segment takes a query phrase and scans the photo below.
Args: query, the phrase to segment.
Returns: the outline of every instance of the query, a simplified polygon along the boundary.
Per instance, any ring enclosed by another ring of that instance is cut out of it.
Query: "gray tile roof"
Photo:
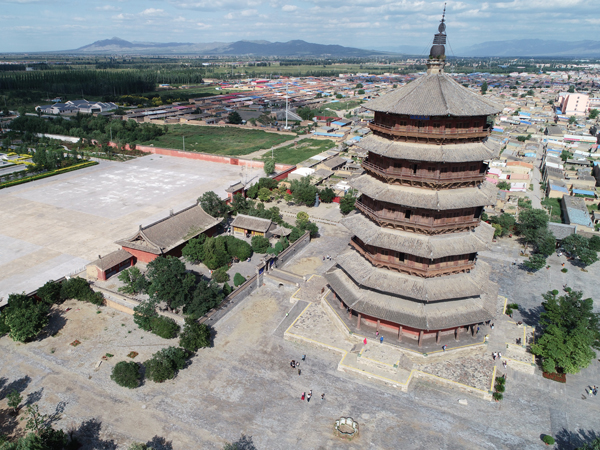
[[[580,197],[575,197],[567,195],[564,195],[562,201],[563,210],[565,213],[565,219],[568,224],[576,224],[588,227],[593,228],[593,224],[584,199]]]
[[[550,222],[548,224],[548,228],[553,234],[557,240],[561,240],[572,234],[576,234],[577,229],[577,225],[570,225]]]
[[[492,183],[484,182],[478,187],[461,188],[435,191],[430,189],[393,185],[389,185],[366,174],[350,180],[351,186],[369,197],[377,200],[410,207],[437,210],[447,210],[492,205],[496,203],[496,195],[497,189]]]
[[[266,233],[271,225],[271,220],[242,214],[238,214],[235,218],[231,224],[232,227],[243,228],[241,229]]]
[[[351,233],[359,238],[365,244],[426,258],[435,259],[453,255],[463,255],[487,250],[494,234],[494,229],[484,221],[473,231],[469,231],[432,236],[380,227],[362,215],[357,214],[344,219],[342,223]]]
[[[443,116],[478,116],[499,114],[503,108],[490,100],[469,90],[444,73],[425,75],[388,94],[370,101],[363,105],[367,109],[374,111],[406,115]]]
[[[90,263],[90,265],[93,265],[99,268],[100,270],[105,271],[122,263],[132,258],[132,255],[124,250],[120,249],[110,253]]]
[[[408,327],[426,330],[438,330],[479,323],[492,319],[495,315],[496,304],[498,297],[498,286],[494,283],[487,281],[481,294],[473,297],[444,302],[425,303],[411,300],[360,287],[341,269],[335,268],[324,275],[330,286],[336,293],[350,308],[359,313],[375,317]]]
[[[438,145],[432,144],[424,144],[395,141],[374,135],[368,135],[355,145],[363,150],[375,153],[386,157],[419,161],[446,162],[465,162],[489,160],[497,157],[501,148],[501,144],[488,139],[482,142]]]
[[[206,213],[200,206],[196,204],[180,211],[145,227],[141,227],[132,237],[121,240],[115,242],[121,246],[135,249],[159,255],[167,252],[181,244],[197,236],[201,233],[215,226],[221,222],[222,218],[214,218]]]

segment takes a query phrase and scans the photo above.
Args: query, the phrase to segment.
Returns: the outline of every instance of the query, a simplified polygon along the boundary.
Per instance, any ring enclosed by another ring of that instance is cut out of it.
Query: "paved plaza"
[[[189,205],[205,192],[212,190],[222,197],[226,196],[225,189],[241,179],[241,168],[237,166],[163,156],[149,155],[126,162],[101,161],[99,165],[1,190],[0,198],[0,297],[4,302],[10,293],[34,290],[50,279],[56,279],[81,269],[89,262],[118,248],[114,241],[134,233],[140,224],[145,225],[168,215],[170,209],[177,211]],[[261,170],[247,170],[244,176],[248,178],[261,175]]]

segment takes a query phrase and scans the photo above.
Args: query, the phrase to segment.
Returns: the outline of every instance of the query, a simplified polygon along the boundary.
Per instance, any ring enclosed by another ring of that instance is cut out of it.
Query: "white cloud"
[[[294,11],[298,9],[298,7],[294,5],[291,5],[287,4],[289,5],[285,5],[282,7],[282,11],[289,12],[290,12]]]
[[[140,15],[145,16],[149,16],[158,15],[164,13],[164,10],[162,9],[148,8],[140,13]]]
[[[120,11],[121,9],[121,8],[111,5],[103,5],[105,6],[101,6],[95,7],[95,10],[100,11]]]
[[[202,30],[207,29],[213,28],[212,27],[212,25],[206,24],[199,22],[196,25],[197,28]]]
[[[246,9],[248,10],[244,10],[241,12],[241,16],[246,17],[257,15],[258,11],[255,9]]]

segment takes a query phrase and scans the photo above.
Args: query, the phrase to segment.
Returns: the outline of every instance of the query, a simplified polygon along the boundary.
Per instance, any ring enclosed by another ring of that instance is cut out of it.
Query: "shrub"
[[[341,198],[340,203],[340,210],[343,215],[347,215],[348,214],[355,209],[355,207],[356,197],[351,193],[347,193]]]
[[[297,227],[293,227],[291,232],[289,236],[289,241],[293,243],[294,242],[298,240],[304,233],[299,229]]]
[[[322,202],[325,203],[332,203],[332,202],[335,197],[335,193],[332,189],[328,187],[320,191],[319,196]]]
[[[89,302],[97,305],[101,305],[104,299],[102,294],[98,292],[94,292],[87,281],[83,278],[75,277],[76,278],[71,278],[63,282],[61,288],[60,296],[61,300],[72,299]]]
[[[506,378],[502,376],[497,376],[496,379],[496,384],[499,385],[504,385],[506,380]]]
[[[5,312],[3,311],[4,312],[0,312],[0,337],[10,332],[10,328],[5,322]]]
[[[244,261],[252,256],[252,249],[251,245],[247,242],[243,240],[236,238],[233,236],[226,236],[225,239],[227,251],[230,256],[238,258],[240,261]]]
[[[223,285],[222,290],[224,296],[225,296],[229,295],[232,291],[232,289],[230,285],[227,282]]]
[[[263,236],[254,236],[251,241],[253,251],[256,253],[264,254],[270,246],[269,240]]]
[[[151,323],[154,318],[158,317],[158,313],[156,311],[156,304],[154,301],[146,300],[141,302],[136,306],[134,308],[134,312],[133,319],[135,324],[140,328],[146,331],[151,331]]]
[[[177,336],[180,329],[179,325],[172,319],[167,317],[161,316],[155,316],[150,321],[150,331],[155,334],[165,339],[171,339]]]
[[[501,181],[497,183],[497,188],[500,190],[510,190],[511,186],[510,183],[509,183],[505,181]]]
[[[495,386],[496,392],[503,393],[505,392],[505,385],[503,384],[498,384]]]
[[[551,436],[549,435],[545,435],[542,437],[542,441],[546,444],[548,445],[552,445],[555,443],[555,439]]]
[[[275,161],[271,159],[267,159],[269,160],[265,160],[264,165],[264,173],[268,175],[274,172],[275,172]]]
[[[274,247],[275,250],[278,255],[280,253],[284,250],[283,245],[281,242],[277,242]]]
[[[507,307],[505,311],[505,314],[510,316],[511,315],[513,314],[513,310],[509,307]]]
[[[180,337],[179,346],[190,352],[196,352],[198,349],[210,346],[210,336],[211,332],[209,327],[204,324],[200,324],[191,318],[186,318],[184,327]]]
[[[49,305],[57,303],[61,300],[60,296],[61,290],[61,284],[54,281],[48,281],[41,287],[37,291],[37,296]]]
[[[493,395],[492,394],[494,400],[499,401],[503,399],[503,394],[498,392],[494,392]]]
[[[507,305],[507,307],[513,309],[517,309],[517,310],[519,309],[519,305],[515,303],[511,303]]]
[[[2,313],[4,320],[4,329],[9,328],[9,335],[14,341],[25,342],[34,338],[40,333],[47,324],[49,319],[49,306],[43,302],[37,302],[31,298],[24,294],[10,294],[8,298],[8,304]]]
[[[235,286],[237,287],[245,283],[246,279],[239,273],[235,273],[233,281]]]
[[[148,282],[146,278],[142,273],[139,268],[135,267],[131,267],[124,270],[119,274],[118,279],[126,285],[119,287],[119,292],[124,292],[128,294],[136,294],[140,293],[145,292],[148,286]]]
[[[183,348],[172,347],[168,347],[157,352],[148,360],[143,364],[146,368],[146,376],[152,381],[159,383],[163,382],[166,380],[174,378],[178,370],[181,370],[185,365],[187,353]]]
[[[131,361],[119,361],[114,367],[111,375],[111,379],[121,386],[131,389],[138,387],[140,383],[141,375],[140,377],[139,367],[138,363]]]
[[[562,268],[561,271],[563,273],[567,273],[568,271],[568,269],[566,268]]]
[[[213,271],[212,278],[214,280],[218,283],[223,283],[229,281],[229,275],[227,272],[227,268],[223,267]]]

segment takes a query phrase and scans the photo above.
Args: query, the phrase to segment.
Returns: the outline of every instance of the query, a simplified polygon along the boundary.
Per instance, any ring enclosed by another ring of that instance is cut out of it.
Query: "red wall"
[[[136,145],[135,149],[143,152],[168,156],[199,160],[233,165],[237,165],[255,168],[263,168],[265,164],[261,161],[256,161],[217,155],[195,152],[186,152],[178,150],[140,145]],[[283,164],[276,164],[275,169],[277,171],[285,171],[294,168],[294,166]],[[109,142],[108,146],[117,147],[117,143]],[[128,150],[130,150],[128,143],[125,147]]]
[[[137,260],[146,263],[148,263],[152,261],[158,257],[158,255],[130,248],[123,246],[122,248],[137,258]]]

